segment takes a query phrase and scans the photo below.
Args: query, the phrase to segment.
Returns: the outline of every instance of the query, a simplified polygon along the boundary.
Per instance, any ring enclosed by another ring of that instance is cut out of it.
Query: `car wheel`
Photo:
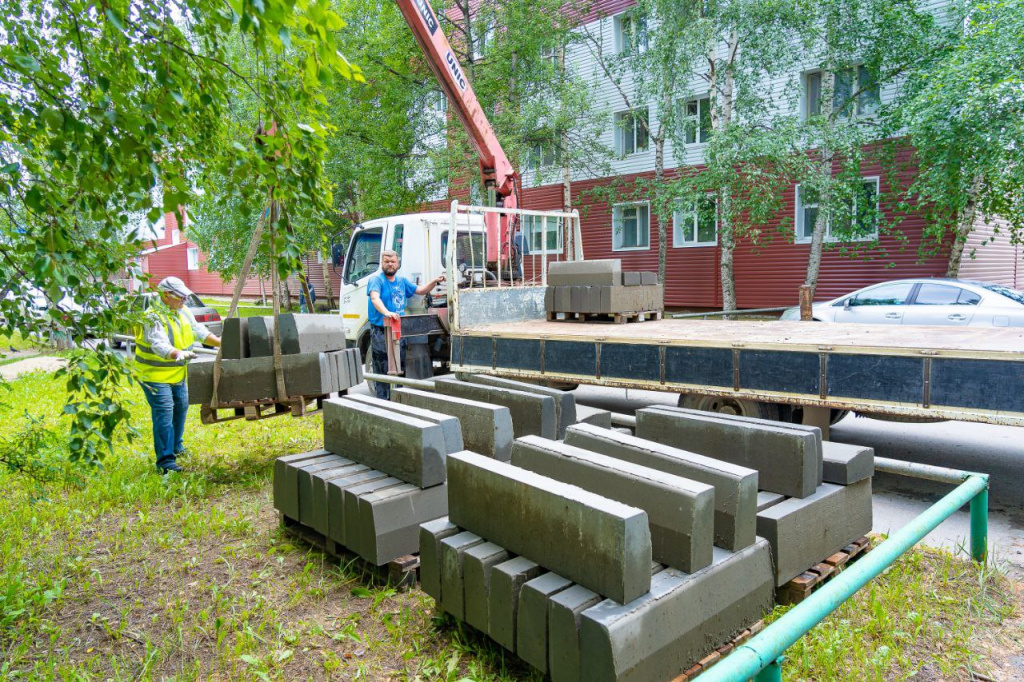
[[[678,407],[738,416],[750,417],[776,421],[781,421],[781,410],[778,404],[738,398],[691,394],[681,394],[678,401]]]

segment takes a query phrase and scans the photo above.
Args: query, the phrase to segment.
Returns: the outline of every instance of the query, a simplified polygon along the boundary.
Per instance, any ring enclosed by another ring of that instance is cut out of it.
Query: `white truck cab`
[[[400,264],[399,273],[418,285],[431,280],[445,272],[452,219],[450,212],[408,214],[371,220],[356,226],[352,232],[341,270],[340,310],[347,339],[365,352],[369,343],[368,304],[367,286],[371,277],[380,272],[380,253],[385,250],[394,250],[399,254]],[[457,257],[459,261],[482,263],[485,256],[485,248],[482,216],[459,214]],[[424,312],[426,305],[423,297],[416,296],[408,301],[407,313]],[[447,287],[442,283],[430,294],[434,301],[446,299]]]

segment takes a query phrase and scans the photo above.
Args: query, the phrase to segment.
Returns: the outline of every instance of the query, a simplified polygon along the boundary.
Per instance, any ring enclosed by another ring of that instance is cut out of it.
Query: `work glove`
[[[186,350],[178,352],[177,361],[178,363],[183,365],[196,358],[197,354],[195,352]]]

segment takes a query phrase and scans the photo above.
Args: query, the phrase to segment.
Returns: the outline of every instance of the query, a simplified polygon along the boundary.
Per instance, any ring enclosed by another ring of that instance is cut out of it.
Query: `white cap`
[[[160,281],[157,287],[158,291],[162,291],[170,293],[183,299],[193,294],[191,290],[187,288],[181,279],[173,276],[169,276]]]

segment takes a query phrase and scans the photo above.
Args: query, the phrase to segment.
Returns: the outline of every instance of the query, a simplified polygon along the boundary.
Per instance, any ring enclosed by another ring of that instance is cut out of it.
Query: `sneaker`
[[[179,473],[183,473],[184,471],[180,466],[175,463],[172,463],[164,467],[160,467],[160,471],[161,475],[165,475],[170,472]]]

